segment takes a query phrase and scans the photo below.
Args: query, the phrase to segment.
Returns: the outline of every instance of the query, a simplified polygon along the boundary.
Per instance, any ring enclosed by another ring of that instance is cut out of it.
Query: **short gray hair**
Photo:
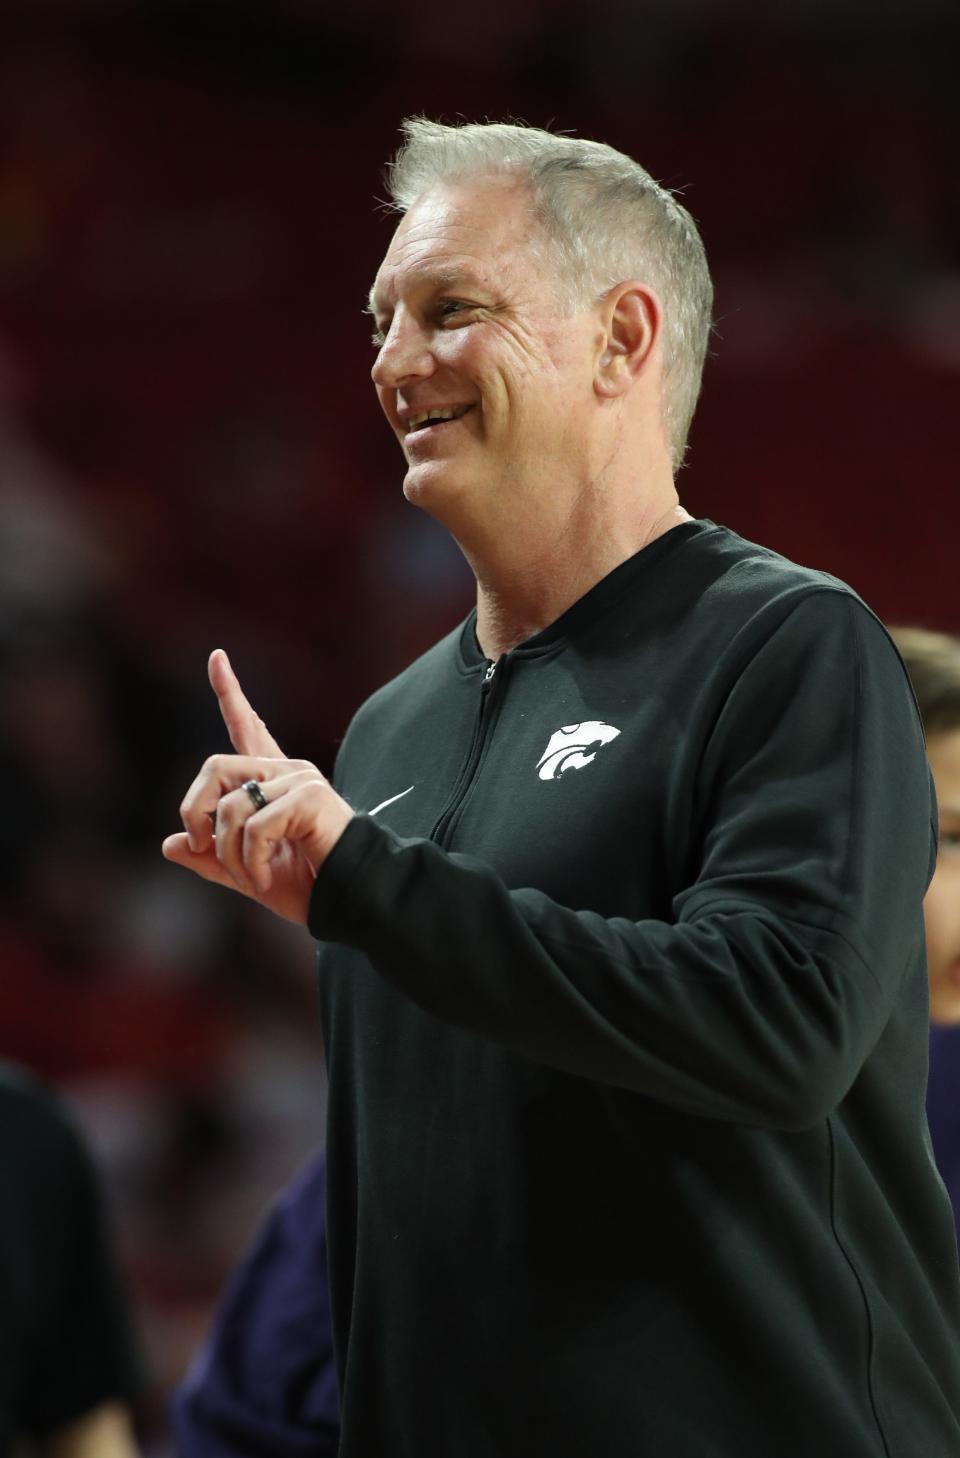
[[[395,209],[405,213],[427,189],[488,175],[515,175],[529,186],[534,208],[555,257],[564,304],[572,309],[597,299],[617,284],[631,278],[644,278],[657,292],[663,305],[663,419],[674,469],[680,469],[699,392],[711,325],[713,289],[702,241],[691,214],[636,161],[604,144],[552,133],[523,125],[501,123],[448,125],[415,116],[402,122],[404,141],[388,170],[388,184]]]

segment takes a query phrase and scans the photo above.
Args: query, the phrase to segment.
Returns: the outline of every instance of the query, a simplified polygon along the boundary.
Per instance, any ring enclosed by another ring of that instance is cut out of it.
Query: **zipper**
[[[452,823],[475,779],[486,743],[490,722],[489,705],[493,688],[503,677],[502,672],[497,679],[497,669],[506,664],[506,654],[498,660],[491,660],[487,666],[480,684],[480,703],[470,747],[459,776],[449,799],[430,833],[429,839],[442,846]]]

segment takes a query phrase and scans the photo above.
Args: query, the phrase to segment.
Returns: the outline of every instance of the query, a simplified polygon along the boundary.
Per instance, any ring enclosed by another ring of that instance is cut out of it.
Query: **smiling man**
[[[449,127],[412,120],[390,178],[401,220],[370,294],[379,343],[373,382],[406,459],[405,495],[452,531],[477,576],[476,613],[361,708],[344,740],[332,786],[307,762],[283,758],[218,650],[209,669],[236,753],[209,759],[182,802],[183,831],[164,842],[167,857],[309,927],[320,944],[320,990],[329,1069],[329,1258],[342,1409],[341,1458],[621,1458],[946,1458],[960,1451],[960,1295],[950,1207],[932,1164],[925,1127],[926,1007],[922,903],[935,852],[921,730],[901,661],[880,623],[848,588],[684,512],[675,489],[708,341],[712,287],[691,216],[635,162],[607,147],[510,125]]]

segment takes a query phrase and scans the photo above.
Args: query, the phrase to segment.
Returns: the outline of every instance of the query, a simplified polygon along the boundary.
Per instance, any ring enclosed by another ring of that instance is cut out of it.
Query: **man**
[[[0,1209],[0,1456],[22,1453],[19,1442],[28,1442],[35,1458],[135,1458],[136,1448],[130,1418],[130,1405],[140,1394],[142,1383],[127,1309],[107,1237],[99,1188],[90,1155],[58,1099],[23,1069],[0,1061],[0,1167],[4,1173]]]
[[[166,856],[303,924],[317,937],[330,1085],[328,1142],[330,1276],[342,1406],[341,1458],[418,1455],[673,1458],[867,1458],[960,1452],[960,1293],[950,1211],[924,1139],[926,1004],[921,904],[935,851],[921,731],[902,665],[882,627],[849,589],[683,512],[675,488],[709,332],[710,283],[693,220],[637,164],[606,147],[511,126],[446,127],[413,120],[391,178],[401,219],[371,293],[380,346],[373,381],[406,458],[405,495],[451,529],[478,578],[477,612],[360,709],[340,750],[333,788],[307,761],[284,760],[218,651],[209,670],[237,754],[209,759],[187,794]]]

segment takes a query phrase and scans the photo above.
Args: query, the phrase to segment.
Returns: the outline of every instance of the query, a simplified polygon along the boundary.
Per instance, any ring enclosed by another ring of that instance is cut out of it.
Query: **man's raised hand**
[[[242,892],[287,919],[305,924],[313,884],[318,870],[354,813],[315,766],[306,761],[287,759],[243,693],[224,652],[216,649],[209,659],[209,677],[236,755],[213,755],[205,763],[180,805],[184,831],[167,837],[162,846],[166,858],[215,883]],[[256,781],[261,793],[252,795],[244,787],[250,781]]]

